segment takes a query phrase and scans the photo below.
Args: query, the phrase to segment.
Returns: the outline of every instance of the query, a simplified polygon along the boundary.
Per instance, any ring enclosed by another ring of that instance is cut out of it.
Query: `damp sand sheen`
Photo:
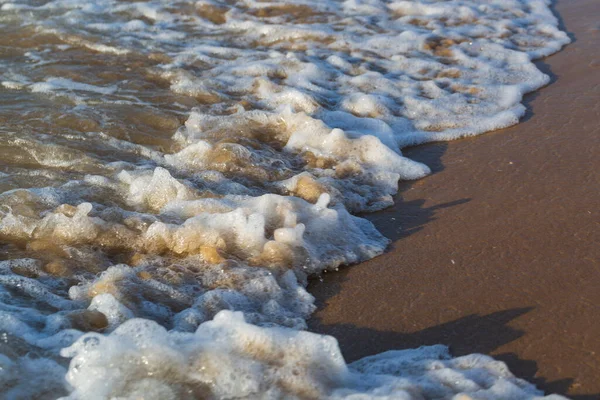
[[[430,172],[427,166],[402,156],[402,147],[475,135],[516,124],[524,114],[523,95],[550,82],[531,61],[558,51],[569,41],[545,0],[357,1],[150,1],[0,1],[0,397],[8,399],[288,399],[533,399],[545,396],[531,384],[512,375],[503,362],[478,354],[453,358],[444,345],[383,353],[346,364],[334,337],[306,332],[306,320],[315,309],[313,297],[305,290],[308,277],[381,255],[390,241],[356,213],[380,210],[391,205],[400,180],[420,179]]]

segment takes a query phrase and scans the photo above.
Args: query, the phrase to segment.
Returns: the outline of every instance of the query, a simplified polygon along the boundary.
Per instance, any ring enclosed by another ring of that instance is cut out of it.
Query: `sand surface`
[[[411,148],[404,153],[433,167],[434,174],[418,182],[402,184],[395,208],[367,216],[393,243],[387,255],[324,277],[323,281],[314,281],[309,288],[318,299],[319,309],[310,322],[311,330],[336,336],[348,361],[382,351],[439,343],[450,345],[454,355],[481,352],[505,361],[516,375],[531,381],[549,393],[566,394],[576,399],[600,399],[600,200],[600,3],[596,0],[557,1],[554,8],[574,42],[559,53],[538,62],[539,67],[554,78],[549,86],[527,97],[528,114],[520,125],[467,140]]]

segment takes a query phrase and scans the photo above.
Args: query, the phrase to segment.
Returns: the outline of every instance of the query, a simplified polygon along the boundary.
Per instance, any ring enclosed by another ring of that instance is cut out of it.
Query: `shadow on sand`
[[[441,343],[449,346],[452,354],[456,356],[474,353],[491,354],[504,345],[522,337],[527,333],[508,326],[511,321],[530,312],[532,307],[505,310],[485,315],[469,315],[456,320],[431,327],[415,332],[401,332],[383,331],[346,324],[322,324],[318,318],[313,318],[308,321],[310,330],[336,337],[348,362],[391,349],[404,349]],[[383,234],[394,242],[421,230],[427,223],[435,219],[436,211],[443,208],[453,207],[467,202],[471,199],[459,199],[430,207],[424,207],[425,199],[403,202],[401,194],[412,186],[414,182],[400,182],[399,192],[395,200],[403,210],[402,217],[390,210],[384,210],[376,213],[359,215],[372,221]],[[537,375],[538,367],[536,361],[523,359],[514,353],[494,354],[494,358],[505,362],[513,374],[534,384],[546,393],[566,394],[575,382],[572,378],[550,381]],[[405,156],[428,165],[434,174],[444,169],[442,157],[448,147],[447,143],[432,143],[402,150]],[[337,294],[341,289],[345,274],[343,270],[335,274],[335,279],[328,280],[323,284],[319,284],[320,300],[319,308],[323,308],[327,299]],[[525,95],[523,102],[527,109],[522,121],[530,120],[535,114],[533,101],[538,95],[538,91]],[[558,79],[544,59],[536,60],[536,65],[541,71],[550,76],[549,85]],[[575,400],[600,400],[600,394],[570,396]],[[573,43],[577,40],[574,34],[567,30],[559,14],[554,12],[558,19],[560,28],[568,33]],[[316,280],[308,285],[309,292],[315,288]],[[394,224],[388,223],[393,214],[395,218]]]
[[[348,363],[363,357],[383,352],[392,349],[398,350],[442,343],[448,346],[453,356],[459,356],[474,353],[490,354],[502,346],[524,336],[525,332],[513,328],[508,324],[513,320],[528,313],[533,307],[511,309],[497,312],[486,315],[472,315],[415,332],[397,332],[381,331],[344,324],[321,325],[319,320],[313,319],[310,325],[311,330],[337,337]],[[532,360],[521,359],[514,353],[493,354],[495,359],[505,362],[513,374],[534,384],[548,394],[553,393],[566,394],[573,383],[574,379],[565,379],[554,381],[548,381],[542,377],[536,376],[537,368],[537,363]],[[582,395],[570,397],[575,400],[597,400],[599,395]]]
[[[513,374],[532,383],[548,394],[567,394],[575,382],[573,378],[551,381],[537,375],[538,368],[536,360],[521,359],[516,353],[494,353],[502,346],[525,336],[526,332],[512,328],[509,323],[513,320],[528,313],[533,307],[525,307],[505,310],[485,315],[469,315],[453,321],[434,326],[415,332],[380,331],[348,324],[323,324],[318,318],[314,317],[308,321],[309,330],[336,337],[347,361],[351,362],[363,357],[392,349],[407,349],[426,345],[441,344],[449,346],[453,357],[474,353],[493,354],[494,358],[506,363]],[[371,220],[383,234],[394,242],[402,239],[422,229],[426,224],[435,219],[436,212],[441,209],[458,206],[471,200],[459,199],[429,207],[424,207],[425,199],[402,201],[402,193],[410,188],[413,182],[401,182],[395,201],[399,205],[391,209],[361,216]],[[404,154],[412,159],[429,165],[434,173],[444,170],[442,157],[447,148],[447,143],[432,143],[404,150]],[[339,293],[345,280],[345,271],[341,270],[322,283],[318,280],[311,281],[308,287],[309,293],[318,288],[319,295],[318,308],[324,308],[326,300]],[[600,400],[600,394],[570,396],[575,400]],[[391,216],[396,218],[393,224],[389,223]],[[403,211],[400,215],[396,212],[399,206]]]
[[[410,189],[414,182],[410,181],[403,181],[399,183],[399,190],[394,199],[396,206],[373,213],[365,213],[357,215],[371,221],[381,233],[393,242],[413,234],[417,232],[430,221],[434,220],[436,211],[440,209],[456,206],[470,201],[470,199],[459,199],[450,202],[429,207],[424,206],[426,199],[421,199],[410,201],[405,201],[401,198],[403,192]],[[447,143],[440,142],[421,145],[406,149],[402,152],[405,156],[415,161],[425,164],[431,168],[433,174],[437,173],[443,170],[444,166],[442,162],[442,157],[448,147]],[[399,216],[398,209],[403,210]],[[390,220],[395,221],[390,224]]]

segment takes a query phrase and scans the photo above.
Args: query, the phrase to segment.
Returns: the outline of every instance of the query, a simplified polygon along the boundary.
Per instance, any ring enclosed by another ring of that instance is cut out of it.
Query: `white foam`
[[[53,101],[64,116],[54,110],[32,113],[42,124],[0,137],[9,165],[1,177],[9,189],[0,194],[0,236],[15,245],[14,260],[0,262],[0,328],[9,347],[0,347],[0,391],[15,398],[65,395],[72,399],[118,398],[283,398],[413,399],[418,398],[535,398],[542,393],[510,374],[505,365],[481,354],[452,358],[444,346],[385,353],[346,365],[334,338],[300,331],[314,308],[314,299],[305,289],[307,276],[378,256],[389,242],[367,221],[349,213],[378,210],[392,204],[399,180],[418,179],[430,173],[429,167],[402,156],[401,147],[473,135],[515,124],[524,115],[523,95],[550,82],[531,60],[557,51],[570,41],[549,9],[550,0],[320,1],[169,2],[161,0],[134,2],[55,0],[42,3],[25,1],[2,2],[3,21],[41,41],[2,66],[0,81],[8,96],[37,93],[35,102]],[[189,103],[197,106],[170,141],[172,123],[154,116],[158,108],[187,108]],[[134,105],[150,112],[121,116],[119,106]],[[55,121],[72,118],[68,133]],[[77,131],[91,116],[93,128]]]
[[[44,82],[40,82],[30,85],[31,92],[36,92],[49,93],[60,90],[79,91],[91,92],[105,95],[114,93],[117,89],[116,86],[106,87],[101,87],[85,83],[77,82],[65,78],[47,77]]]
[[[215,398],[279,398],[388,399],[446,398],[461,399],[541,399],[541,393],[530,384],[514,377],[504,364],[484,355],[472,355],[451,359],[446,347],[440,345],[412,350],[387,352],[346,365],[336,341],[333,337],[281,328],[260,328],[245,322],[242,314],[222,310],[212,321],[204,323],[193,333],[168,332],[153,321],[135,319],[124,323],[110,335],[86,334],[70,347],[62,351],[62,355],[73,358],[66,379],[74,389],[68,399],[102,399],[116,397],[131,400],[142,396],[147,399]],[[560,396],[544,397],[559,400]]]

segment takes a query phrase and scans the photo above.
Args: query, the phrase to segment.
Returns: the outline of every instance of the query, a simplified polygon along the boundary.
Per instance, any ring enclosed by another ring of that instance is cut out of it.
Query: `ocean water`
[[[544,395],[532,385],[513,376],[503,363],[476,354],[453,359],[444,345],[388,352],[346,364],[334,338],[304,331],[315,300],[305,289],[307,277],[381,255],[389,242],[369,222],[352,214],[380,210],[392,204],[398,181],[422,178],[430,172],[427,166],[402,156],[402,147],[474,135],[516,124],[524,113],[521,96],[550,82],[531,60],[555,53],[569,41],[545,0],[350,0],[234,1],[0,0],[0,399],[238,399],[533,399]]]

